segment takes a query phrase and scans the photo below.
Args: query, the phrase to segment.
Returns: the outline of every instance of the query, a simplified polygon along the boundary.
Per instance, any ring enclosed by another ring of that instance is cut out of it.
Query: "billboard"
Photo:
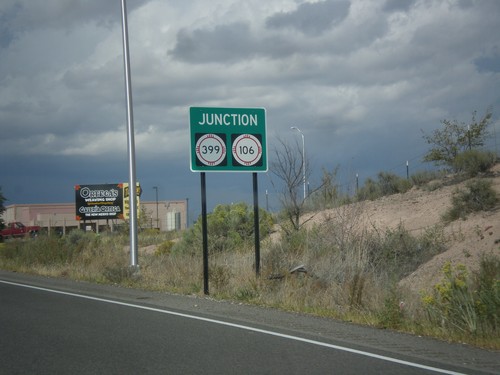
[[[123,218],[123,184],[117,184],[87,185],[75,185],[75,192],[76,220],[116,219],[120,219]]]

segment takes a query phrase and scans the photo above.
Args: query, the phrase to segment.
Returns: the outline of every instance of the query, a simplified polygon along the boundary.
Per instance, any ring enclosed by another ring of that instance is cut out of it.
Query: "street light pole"
[[[122,25],[123,47],[125,82],[126,105],[127,121],[127,140],[129,168],[129,174],[130,226],[130,264],[131,268],[138,268],[138,233],[137,224],[138,219],[137,204],[136,181],[135,145],[133,115],[132,92],[130,65],[130,55],[129,51],[128,30],[126,0],[121,0],[122,16]]]
[[[161,229],[159,227],[159,222],[158,205],[158,188],[159,187],[155,186],[152,188],[155,189],[156,193],[156,223],[157,229]]]
[[[306,166],[305,147],[305,138],[303,133],[298,127],[292,126],[291,128],[292,130],[296,130],[301,134],[302,140],[302,161],[303,181],[303,198],[305,201],[306,197]]]

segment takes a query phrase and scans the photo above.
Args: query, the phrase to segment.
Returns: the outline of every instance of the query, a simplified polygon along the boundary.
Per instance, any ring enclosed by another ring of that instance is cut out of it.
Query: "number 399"
[[[201,153],[204,154],[214,154],[212,153],[219,154],[221,151],[221,149],[219,145],[214,145],[216,146],[210,145],[203,145],[201,148]]]

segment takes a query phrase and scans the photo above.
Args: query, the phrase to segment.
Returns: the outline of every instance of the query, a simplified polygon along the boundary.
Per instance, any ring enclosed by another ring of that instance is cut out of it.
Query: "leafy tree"
[[[6,209],[5,208],[4,203],[6,200],[6,199],[3,195],[1,187],[0,188],[0,216],[2,216]],[[4,222],[2,217],[0,217],[0,229],[3,229],[4,227]]]
[[[461,123],[456,120],[442,120],[443,129],[437,129],[430,135],[424,133],[423,137],[428,144],[432,145],[431,149],[424,155],[424,161],[429,162],[433,162],[437,165],[445,165],[454,169],[454,161],[459,154],[476,147],[483,146],[487,133],[487,128],[492,120],[492,113],[488,110],[482,119],[478,120],[476,118],[477,111],[473,111],[472,119],[470,124]]]
[[[219,205],[214,208],[213,212],[207,215],[208,244],[210,252],[219,252],[227,250],[236,250],[241,249],[253,244],[254,238],[254,215],[253,208],[244,202],[239,203]],[[182,241],[174,247],[174,251],[185,252],[193,252],[200,248],[202,241],[202,225],[200,216],[194,226],[184,233]],[[273,217],[266,211],[260,208],[259,213],[259,231],[261,239],[270,233],[273,222]]]

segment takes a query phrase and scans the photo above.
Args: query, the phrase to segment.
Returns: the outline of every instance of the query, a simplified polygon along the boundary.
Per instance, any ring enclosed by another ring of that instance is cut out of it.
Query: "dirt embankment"
[[[456,189],[464,189],[466,181],[460,183],[441,187],[432,191],[420,188],[415,188],[404,194],[397,194],[381,198],[375,201],[369,201],[353,204],[359,206],[353,209],[365,218],[361,221],[366,225],[383,230],[403,225],[407,230],[415,234],[439,226],[443,226],[446,240],[447,250],[423,265],[401,282],[401,285],[416,291],[429,289],[439,281],[442,274],[441,270],[446,261],[455,264],[464,264],[471,270],[477,269],[482,254],[488,251],[500,256],[500,208],[487,212],[482,212],[469,215],[466,220],[458,220],[444,226],[442,220],[442,216],[451,206],[451,198]],[[316,213],[310,222],[317,223],[328,218],[340,215],[334,209]],[[491,175],[494,190],[500,195],[500,163],[491,170]]]

